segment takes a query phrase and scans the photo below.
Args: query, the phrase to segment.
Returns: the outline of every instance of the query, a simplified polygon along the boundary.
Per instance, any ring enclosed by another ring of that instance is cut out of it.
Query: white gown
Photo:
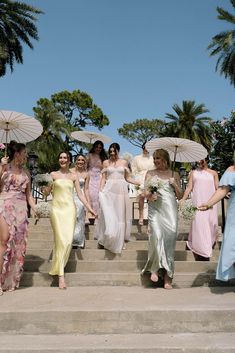
[[[84,248],[85,244],[85,208],[83,204],[78,197],[76,191],[74,194],[74,200],[76,207],[76,222],[73,240],[73,244],[78,246]],[[84,187],[85,181],[83,178],[80,178],[79,181],[81,190],[84,191]]]
[[[121,253],[125,241],[128,241],[130,237],[131,225],[131,207],[128,192],[128,185],[124,177],[125,170],[126,168],[121,166],[117,167],[112,167],[110,166],[102,170],[102,173],[107,171],[107,180],[102,192],[99,193],[100,211],[95,231],[95,237],[98,239],[98,243],[115,254]]]

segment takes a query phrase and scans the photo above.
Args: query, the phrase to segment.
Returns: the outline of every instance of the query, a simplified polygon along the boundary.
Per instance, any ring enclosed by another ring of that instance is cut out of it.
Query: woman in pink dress
[[[197,211],[191,225],[187,246],[193,253],[196,261],[209,261],[209,259],[212,255],[212,250],[216,240],[217,235],[218,221],[217,206],[204,212]],[[190,173],[189,181],[181,202],[187,199],[190,193],[192,192],[192,203],[197,207],[206,203],[209,198],[213,195],[218,186],[218,175],[216,171],[208,168],[207,160],[203,159],[198,162],[198,167]]]
[[[26,248],[28,224],[27,214],[28,212],[27,203],[35,213],[35,203],[31,193],[31,182],[29,172],[24,168],[27,158],[27,152],[24,144],[11,141],[8,147],[8,153],[9,157],[3,157],[1,161],[0,172],[1,183],[0,204],[0,295],[2,295],[4,290],[7,291],[13,291],[18,288],[23,271],[23,267]]]
[[[96,141],[95,141],[89,153],[87,165],[90,178],[89,185],[89,194],[91,205],[93,209],[97,214],[99,210],[99,189],[101,178],[101,173],[102,165],[103,161],[107,159],[108,158],[104,149],[104,145],[102,141],[98,140]]]

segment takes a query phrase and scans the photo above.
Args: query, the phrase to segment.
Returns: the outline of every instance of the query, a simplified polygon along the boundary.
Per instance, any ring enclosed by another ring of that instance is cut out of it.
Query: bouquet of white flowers
[[[39,187],[46,186],[50,186],[53,182],[53,180],[50,174],[46,173],[47,174],[37,174],[34,179],[34,181]]]
[[[190,199],[186,199],[188,200],[183,201],[180,206],[179,209],[179,217],[183,219],[183,220],[187,222],[191,222],[194,219],[196,211],[198,210],[197,207],[192,204],[192,200]]]
[[[154,193],[161,193],[158,191],[164,188],[164,183],[161,179],[155,178],[153,179],[149,179],[146,184],[146,186],[149,192]]]
[[[51,211],[51,207],[49,203],[47,202],[41,202],[36,205],[36,214],[38,218],[35,222],[35,226],[36,225],[39,219],[42,218],[49,218],[50,216]]]

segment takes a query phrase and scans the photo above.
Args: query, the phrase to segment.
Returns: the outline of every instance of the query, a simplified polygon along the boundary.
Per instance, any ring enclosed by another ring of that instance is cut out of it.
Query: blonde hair
[[[154,151],[153,156],[154,160],[156,158],[160,158],[164,163],[166,166],[166,167],[170,168],[171,162],[170,163],[170,158],[169,154],[166,150],[162,149],[158,149]]]

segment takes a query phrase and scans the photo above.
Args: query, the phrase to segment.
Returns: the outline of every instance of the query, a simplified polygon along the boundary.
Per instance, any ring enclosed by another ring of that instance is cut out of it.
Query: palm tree
[[[31,42],[31,38],[38,40],[38,32],[36,27],[34,23],[37,19],[33,14],[39,14],[43,13],[41,10],[27,4],[15,1],[7,0],[0,0],[0,76],[4,76],[6,72],[7,66],[9,66],[12,73],[13,69],[14,63],[15,62],[23,64],[23,50],[22,43],[27,44],[33,50],[33,45]]]
[[[43,131],[41,135],[34,141],[29,144],[29,149],[35,151],[38,157],[38,167],[41,172],[54,170],[57,167],[58,157],[59,152],[63,150],[69,150],[70,148],[64,140],[66,136],[70,134],[70,128],[65,120],[64,116],[56,109],[51,101],[47,99],[40,99],[37,103],[37,107],[34,107],[33,109],[35,113],[35,118],[40,121],[43,127]]]
[[[201,116],[201,115],[209,112],[209,110],[205,108],[204,104],[197,105],[194,101],[188,100],[190,101],[183,101],[182,108],[177,104],[174,104],[172,108],[175,111],[176,115],[168,113],[166,113],[166,118],[172,121],[166,124],[166,130],[164,134],[165,135],[189,139],[200,143],[210,150],[211,142],[211,133],[209,124],[212,119],[207,116]]]
[[[211,56],[219,55],[216,66],[216,71],[219,69],[221,75],[225,75],[225,78],[229,78],[231,84],[235,86],[235,29],[230,29],[232,30],[224,31],[213,37],[211,43],[208,47],[209,50],[211,50],[210,55]],[[223,21],[225,21],[233,25],[234,28],[235,22],[235,15],[232,14],[220,7],[217,7],[218,14],[217,18]],[[235,0],[230,0],[232,6],[235,11]]]

